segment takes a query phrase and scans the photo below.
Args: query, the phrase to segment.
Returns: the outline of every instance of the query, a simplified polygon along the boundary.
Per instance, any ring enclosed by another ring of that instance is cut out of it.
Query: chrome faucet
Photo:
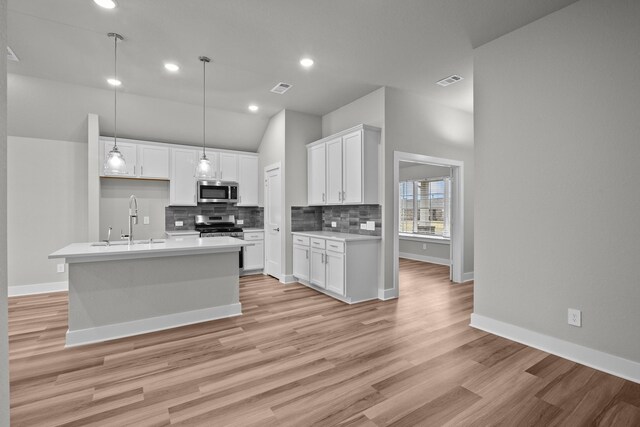
[[[128,234],[121,234],[121,239],[128,239],[129,243],[133,243],[133,225],[136,225],[138,222],[138,209],[137,200],[135,195],[131,195],[129,199],[129,227]],[[134,207],[132,210],[132,203]]]
[[[110,225],[108,228],[108,232],[107,239],[103,242],[105,242],[107,246],[110,246],[110,241],[112,228]]]

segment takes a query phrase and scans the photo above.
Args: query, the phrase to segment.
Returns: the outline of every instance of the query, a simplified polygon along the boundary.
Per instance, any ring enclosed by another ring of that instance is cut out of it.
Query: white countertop
[[[200,232],[196,230],[174,230],[170,231],[165,231],[165,234],[169,236],[175,236],[194,235],[198,235],[199,237]]]
[[[243,228],[243,232],[264,232],[264,229],[262,228]]]
[[[236,238],[225,236],[223,237],[210,237],[193,239],[167,240],[157,243],[138,243],[130,245],[92,246],[92,243],[73,243],[49,255],[48,259],[65,258],[66,263],[104,261],[159,257],[191,255],[239,251],[241,247],[253,244]]]
[[[363,235],[356,234],[335,232],[325,231],[298,231],[290,233],[294,235],[299,235],[313,237],[317,237],[332,240],[342,241],[345,242],[354,241],[377,240],[381,240],[381,236]]]

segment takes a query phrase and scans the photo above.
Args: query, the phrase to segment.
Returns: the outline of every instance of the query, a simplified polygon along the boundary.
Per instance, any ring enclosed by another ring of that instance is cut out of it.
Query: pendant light
[[[195,170],[195,177],[202,180],[209,179],[213,179],[213,173],[210,161],[209,160],[206,155],[205,141],[206,131],[206,64],[211,61],[208,57],[200,56],[199,59],[203,64],[203,151]]]
[[[104,171],[105,175],[126,175],[127,173],[126,162],[122,154],[117,147],[117,88],[118,84],[117,75],[117,46],[118,40],[123,40],[122,36],[116,33],[108,33],[108,37],[114,37],[114,75],[113,79],[114,93],[114,138],[113,136],[114,143],[113,147],[106,157],[104,164]]]

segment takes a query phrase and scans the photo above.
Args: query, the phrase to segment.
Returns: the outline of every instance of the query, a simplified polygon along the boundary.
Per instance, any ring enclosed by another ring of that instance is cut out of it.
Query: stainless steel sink
[[[90,246],[117,246],[146,244],[150,244],[165,243],[165,239],[146,239],[144,240],[136,240],[132,242],[126,241],[111,241],[108,245],[106,241],[96,242],[91,243]]]

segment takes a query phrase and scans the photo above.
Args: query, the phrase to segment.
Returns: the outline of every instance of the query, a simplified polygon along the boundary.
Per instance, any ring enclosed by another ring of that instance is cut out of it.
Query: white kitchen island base
[[[220,240],[218,245],[212,244],[213,240],[197,239],[192,243],[177,244],[169,242],[155,245],[133,245],[129,248],[92,248],[84,253],[71,245],[49,257],[65,257],[69,265],[69,312],[66,340],[67,347],[94,343],[196,323],[240,315],[238,258],[240,249],[244,244],[241,240],[230,238],[208,238]]]

